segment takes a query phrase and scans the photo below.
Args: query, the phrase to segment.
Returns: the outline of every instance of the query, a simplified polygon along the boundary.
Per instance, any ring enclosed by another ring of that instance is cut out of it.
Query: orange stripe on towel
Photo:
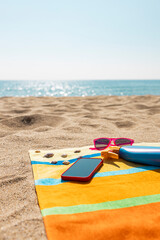
[[[56,240],[63,240],[61,239],[70,240],[106,240],[110,239],[113,240],[125,240],[123,239],[131,240],[142,239],[140,240],[153,239],[159,239],[159,233],[160,207],[160,203],[153,203],[151,204],[132,207],[115,210],[102,210],[93,212],[85,213],[81,213],[69,215],[52,215],[44,217],[44,221],[46,228],[47,235],[49,240],[53,239]]]

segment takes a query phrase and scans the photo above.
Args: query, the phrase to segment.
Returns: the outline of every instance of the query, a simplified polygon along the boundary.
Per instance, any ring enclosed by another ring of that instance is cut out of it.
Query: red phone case
[[[68,169],[72,167],[75,163],[76,165],[76,162],[80,160],[82,158],[80,158],[73,164],[64,172],[63,173],[61,176],[62,180],[67,180],[82,181],[89,181],[92,177],[94,174],[103,163],[103,162],[102,158],[101,161],[95,168],[87,177],[83,177],[69,176],[63,176],[64,173],[68,171]],[[85,159],[84,157],[83,159]],[[86,159],[88,159],[87,157]],[[98,159],[100,159],[99,157]]]

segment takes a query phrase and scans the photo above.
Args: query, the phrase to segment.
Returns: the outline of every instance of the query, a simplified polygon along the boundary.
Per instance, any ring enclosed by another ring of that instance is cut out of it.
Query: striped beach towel
[[[67,160],[71,163],[75,162],[79,156],[90,157],[100,157],[100,152],[91,150],[87,147],[78,148],[79,153],[75,153],[75,149],[64,149],[49,151],[40,150],[40,151],[31,150],[29,151],[34,177],[36,190],[39,204],[43,218],[48,239],[61,240],[85,240],[92,239],[96,240],[115,239],[122,240],[127,239],[160,239],[159,227],[160,215],[160,167],[141,165],[125,161],[121,159],[117,160],[110,160],[101,167],[90,182],[61,181],[61,175],[70,165],[64,165],[62,161]],[[51,158],[45,158],[44,155],[49,152],[55,155]],[[154,146],[160,146],[156,143],[147,145]],[[64,159],[62,156],[64,153],[68,156]],[[51,161],[57,161],[57,164],[52,164]],[[145,145],[144,143],[138,145]]]

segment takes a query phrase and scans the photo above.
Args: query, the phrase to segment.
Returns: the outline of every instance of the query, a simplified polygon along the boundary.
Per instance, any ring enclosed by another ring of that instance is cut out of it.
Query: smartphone
[[[99,158],[79,158],[75,163],[64,172],[61,176],[62,180],[66,180],[83,181],[89,181],[92,177],[94,174],[103,163],[103,160]]]

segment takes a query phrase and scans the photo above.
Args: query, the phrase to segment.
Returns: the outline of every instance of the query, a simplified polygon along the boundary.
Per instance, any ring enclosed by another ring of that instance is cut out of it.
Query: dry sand
[[[0,239],[46,239],[45,231],[35,192],[34,182],[31,165],[28,153],[28,149],[54,149],[70,147],[79,147],[87,145],[92,145],[94,138],[103,137],[127,137],[135,139],[135,142],[160,142],[160,96],[149,96],[143,96],[119,97],[115,96],[77,97],[58,98],[50,97],[30,97],[20,98],[10,97],[0,98],[0,217]]]

